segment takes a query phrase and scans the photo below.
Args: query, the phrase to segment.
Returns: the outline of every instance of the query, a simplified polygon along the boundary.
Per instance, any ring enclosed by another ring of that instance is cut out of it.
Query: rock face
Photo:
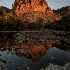
[[[34,12],[32,11],[36,12],[34,11],[38,12],[42,12],[51,11],[49,7],[48,6],[47,2],[44,0],[15,0],[14,4],[12,5],[13,13],[17,13],[15,14],[19,15],[29,12]]]
[[[46,21],[51,20],[58,20],[58,16],[55,16],[55,15],[51,9],[50,10],[50,6],[49,8],[48,5],[46,1],[44,0],[15,0],[14,4],[12,4],[12,10],[13,14],[16,14],[18,16],[23,16],[23,18],[25,18],[33,22],[37,20],[37,18],[41,17],[42,18]]]

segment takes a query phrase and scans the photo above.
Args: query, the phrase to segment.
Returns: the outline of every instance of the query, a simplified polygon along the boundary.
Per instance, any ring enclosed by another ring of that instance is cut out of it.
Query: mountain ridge
[[[16,15],[17,20],[18,19],[22,19],[23,23],[25,21],[31,22],[35,22],[40,18],[41,18],[45,21],[43,22],[53,21],[57,21],[61,19],[61,17],[70,13],[70,6],[63,7],[57,10],[51,10],[51,8],[50,8],[45,0],[15,0],[14,4],[12,4],[12,9],[8,9],[8,7],[7,10],[6,9],[7,8],[5,7],[1,6],[0,5],[0,9],[2,7],[4,9],[5,9],[5,11],[8,11],[5,13],[9,13],[12,12],[12,16]],[[65,10],[65,14],[64,12]]]

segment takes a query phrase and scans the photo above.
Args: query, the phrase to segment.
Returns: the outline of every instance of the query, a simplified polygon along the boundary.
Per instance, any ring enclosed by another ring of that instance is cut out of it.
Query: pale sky
[[[46,0],[48,4],[51,9],[56,9],[67,6],[70,6],[70,0]],[[0,0],[0,6],[4,6],[10,8],[11,9],[12,8],[12,4],[13,4],[15,0]]]

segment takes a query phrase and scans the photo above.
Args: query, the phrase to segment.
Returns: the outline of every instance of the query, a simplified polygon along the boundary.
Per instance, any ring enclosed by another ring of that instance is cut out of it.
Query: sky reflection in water
[[[0,67],[1,69],[12,70],[16,70],[20,69],[25,70],[29,69],[30,70],[41,70],[39,69],[44,68],[48,66],[49,64],[50,63],[62,66],[67,63],[70,63],[70,38],[69,36],[70,34],[67,33],[61,34],[60,33],[58,34],[55,32],[50,31],[49,33],[47,32],[43,33],[45,32],[40,32],[37,34],[36,32],[36,35],[34,31],[34,33],[22,32],[24,33],[19,32],[21,33],[0,33],[0,65],[1,63]],[[65,35],[67,34],[67,36]],[[4,64],[1,64],[2,63]]]

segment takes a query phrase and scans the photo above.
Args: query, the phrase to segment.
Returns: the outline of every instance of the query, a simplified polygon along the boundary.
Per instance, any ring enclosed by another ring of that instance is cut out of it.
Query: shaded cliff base
[[[29,29],[39,30],[48,29],[61,30],[70,31],[70,13],[69,15],[63,16],[61,20],[57,21],[52,21],[48,20],[47,24],[45,21],[44,23],[42,18],[40,18],[35,22],[28,22],[28,20],[27,20],[23,22],[21,21],[23,20],[17,19],[14,17],[15,18],[10,17],[8,20],[2,19],[0,19],[0,31],[13,31],[11,30],[16,31],[21,31]]]
[[[70,25],[70,14],[63,16],[61,20],[52,22],[49,21],[48,25],[47,23],[45,27],[46,28],[57,30],[65,30],[70,31],[70,27],[69,29]]]
[[[13,17],[11,10],[9,10],[9,9],[2,6],[0,6],[0,31],[22,31],[28,29],[40,30],[47,29],[61,30],[65,30],[69,31],[70,29],[70,14],[69,13],[64,15],[62,18],[60,16],[60,12],[58,12],[59,14],[58,16],[57,13],[55,17],[55,13],[54,15],[52,11],[52,13],[46,12],[48,13],[40,12],[32,12],[21,15],[23,16],[17,17],[17,15],[14,15]],[[58,20],[54,20],[57,19],[56,17],[56,16],[60,18],[62,19]],[[30,20],[34,21],[36,22],[30,22]],[[69,10],[69,7],[68,8]]]

